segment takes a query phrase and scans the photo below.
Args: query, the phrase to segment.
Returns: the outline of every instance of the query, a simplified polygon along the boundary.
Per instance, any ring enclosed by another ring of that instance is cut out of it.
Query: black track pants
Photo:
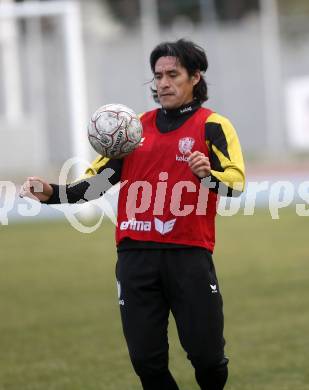
[[[180,341],[190,360],[195,369],[195,376],[202,390],[222,390],[227,378],[227,360],[224,356],[223,322],[222,299],[211,255],[205,248],[190,248],[130,250],[119,252],[116,270],[120,308],[124,334],[126,339],[132,364],[143,385],[143,390],[177,390],[178,388],[168,369],[168,341],[167,337],[168,317],[171,309],[175,319]]]

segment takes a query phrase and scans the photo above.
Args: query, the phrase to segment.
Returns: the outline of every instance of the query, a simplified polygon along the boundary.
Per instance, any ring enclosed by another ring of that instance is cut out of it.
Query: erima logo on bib
[[[171,220],[164,222],[158,219],[159,218],[154,218],[155,226],[155,230],[161,234],[163,235],[168,233],[172,231],[174,227],[176,220],[176,219]]]
[[[132,219],[134,220],[125,221],[121,222],[120,226],[120,230],[125,230],[144,231],[151,231],[151,221],[139,221]]]
[[[144,221],[131,220],[127,221],[122,221],[120,225],[120,230],[125,231],[123,230],[144,231],[151,231],[152,229],[152,222],[150,221]],[[176,220],[177,219],[174,219],[164,222],[157,218],[154,218],[154,229],[162,235],[164,235],[172,231],[174,227]]]

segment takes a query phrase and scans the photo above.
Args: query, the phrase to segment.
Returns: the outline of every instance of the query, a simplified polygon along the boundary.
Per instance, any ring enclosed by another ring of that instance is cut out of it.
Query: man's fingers
[[[201,152],[197,151],[193,151],[195,152],[189,154],[189,158],[188,161],[190,161],[200,156],[201,157],[205,157],[205,154]]]
[[[20,189],[19,195],[21,198],[25,196],[29,193],[30,189],[30,183],[28,179],[22,184],[22,185]]]
[[[191,166],[190,167],[194,172],[197,169],[201,168],[205,169],[209,169],[210,167],[210,166],[209,162],[205,161],[201,160],[203,161],[198,161]]]
[[[194,151],[189,157],[188,160],[188,164],[190,168],[194,174],[201,178],[208,176],[210,173],[211,168],[210,164],[209,159],[204,153],[198,151]]]
[[[36,179],[32,180],[29,180],[30,187],[30,191],[33,193],[42,193],[43,191],[43,183],[40,181]]]
[[[199,177],[200,178],[204,178],[209,176],[210,175],[210,171],[206,170],[204,168],[197,170],[195,173],[195,175]]]
[[[208,164],[209,162],[208,158],[206,157],[200,157],[200,156],[196,158],[190,161],[189,160],[189,164],[191,167],[197,163],[201,163]]]
[[[28,177],[24,183],[21,187],[19,194],[20,197],[22,198],[26,196],[34,199],[38,198],[33,194],[38,193],[42,193],[43,191],[43,184],[38,178],[34,177]]]
[[[21,198],[25,197],[29,197],[31,194],[30,188],[25,184],[23,184],[20,189],[19,196]]]
[[[195,164],[199,163],[198,164],[200,163],[203,164],[209,164],[209,160],[208,157],[207,157],[203,155],[199,155],[195,157],[190,160],[188,160],[188,163],[191,169]]]
[[[20,191],[19,196],[20,198],[24,198],[25,197],[30,198],[36,200],[38,200],[38,197],[34,195],[31,191]]]

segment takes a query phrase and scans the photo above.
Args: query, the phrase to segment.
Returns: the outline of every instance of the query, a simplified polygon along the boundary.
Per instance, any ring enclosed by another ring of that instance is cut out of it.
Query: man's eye
[[[158,74],[153,77],[157,80],[161,78],[162,76]]]

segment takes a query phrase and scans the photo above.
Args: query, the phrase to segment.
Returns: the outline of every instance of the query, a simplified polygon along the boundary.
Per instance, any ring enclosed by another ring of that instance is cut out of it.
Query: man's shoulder
[[[138,114],[139,119],[142,120],[148,119],[153,117],[158,112],[158,108],[151,110],[143,112],[143,113]]]
[[[206,123],[213,123],[225,126],[231,126],[231,121],[225,116],[213,111],[208,117],[206,121]]]

